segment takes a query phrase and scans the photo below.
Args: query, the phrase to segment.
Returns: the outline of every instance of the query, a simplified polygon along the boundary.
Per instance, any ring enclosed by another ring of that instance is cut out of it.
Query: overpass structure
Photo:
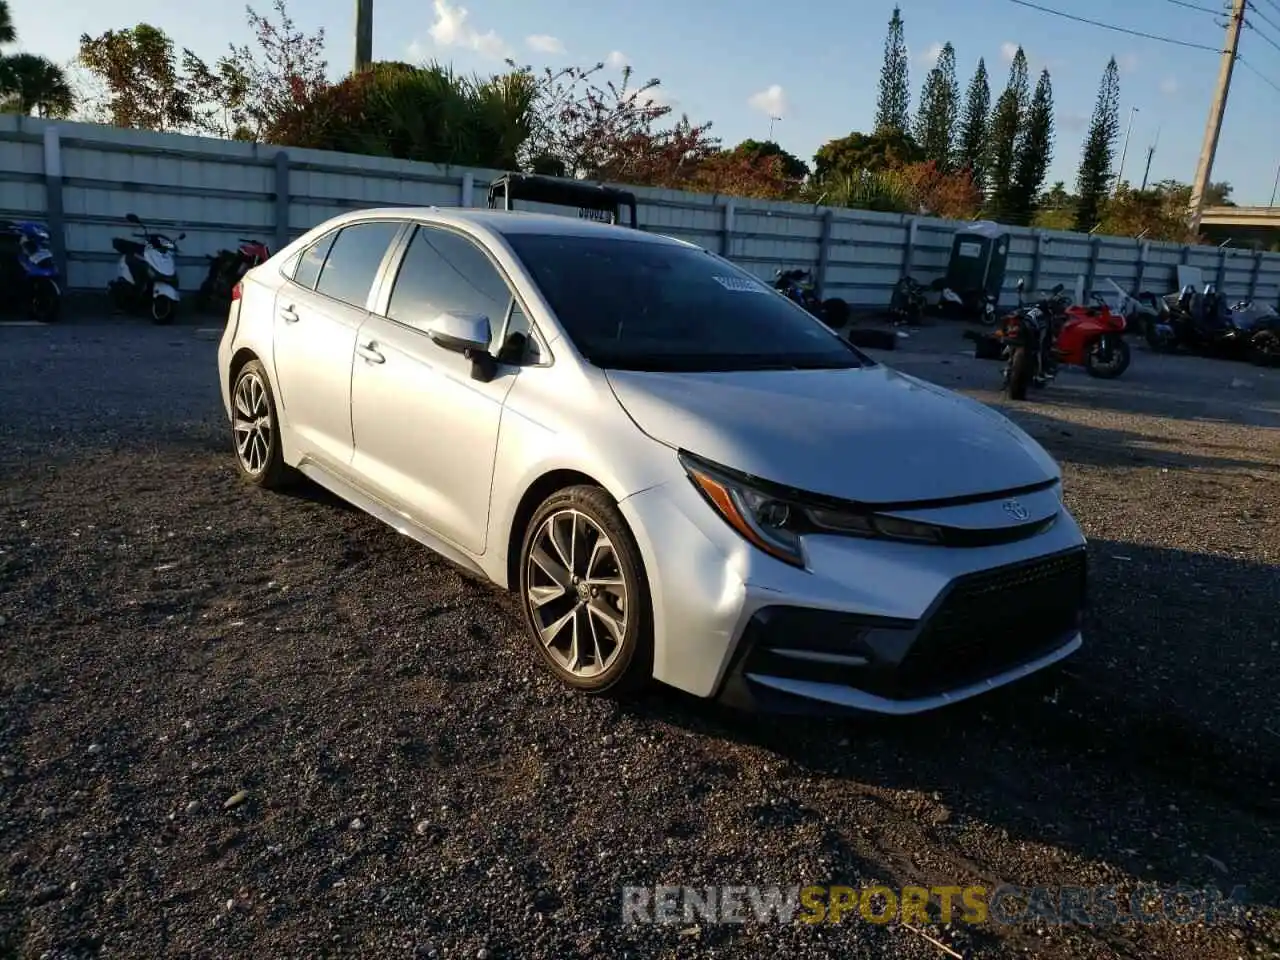
[[[1234,247],[1260,245],[1262,249],[1280,248],[1280,206],[1218,206],[1204,208],[1201,220],[1201,233],[1216,244],[1228,242]]]

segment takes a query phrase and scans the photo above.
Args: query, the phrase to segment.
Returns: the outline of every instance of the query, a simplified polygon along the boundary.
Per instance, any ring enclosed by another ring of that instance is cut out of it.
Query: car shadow
[[[914,717],[783,718],[734,712],[666,689],[632,708],[646,716],[723,741],[755,745],[785,760],[793,778],[842,782],[861,790],[894,790],[928,798],[918,818],[911,810],[899,812],[972,869],[999,872],[966,853],[957,833],[976,823],[1026,843],[1067,852],[1092,862],[1091,875],[1114,864],[1144,882],[1226,890],[1243,883],[1254,902],[1276,905],[1280,892],[1272,858],[1280,815],[1280,671],[1275,670],[1274,610],[1280,601],[1280,568],[1220,557],[1097,540],[1090,542],[1091,582],[1085,648],[1060,666],[960,704]],[[1046,856],[1045,875],[1011,882],[1071,883],[1052,856]],[[946,809],[946,823],[931,824],[932,809]],[[896,879],[904,884],[922,879],[907,868]]]

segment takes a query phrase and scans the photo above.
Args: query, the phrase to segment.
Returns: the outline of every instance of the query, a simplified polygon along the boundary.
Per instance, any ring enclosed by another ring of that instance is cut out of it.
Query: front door
[[[357,331],[368,315],[367,306],[373,284],[390,244],[403,225],[393,220],[356,223],[324,236],[302,254],[292,280],[284,284],[276,296],[274,329],[277,393],[299,454],[342,467],[350,462],[352,451],[350,383]]]
[[[359,331],[352,379],[353,471],[376,486],[426,529],[477,556],[486,549],[490,491],[503,404],[520,367],[505,363],[488,383],[472,378],[472,361],[431,341],[424,328],[443,312],[488,316],[494,337],[500,333],[514,300],[510,288],[489,255],[472,239],[443,227],[420,225],[406,247],[384,317],[372,313]]]

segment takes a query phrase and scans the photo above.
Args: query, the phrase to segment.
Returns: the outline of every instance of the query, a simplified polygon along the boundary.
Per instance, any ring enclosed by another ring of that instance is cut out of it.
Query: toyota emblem
[[[1003,502],[1003,509],[1015,519],[1019,521],[1026,521],[1029,517],[1029,511],[1016,499],[1011,499]]]

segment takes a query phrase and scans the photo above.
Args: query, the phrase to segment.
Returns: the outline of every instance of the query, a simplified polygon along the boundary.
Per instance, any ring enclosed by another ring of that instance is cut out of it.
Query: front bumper
[[[1080,647],[1086,583],[1085,539],[1054,492],[1034,504],[1033,515],[1053,518],[1047,528],[1024,539],[970,547],[947,547],[821,536],[808,545],[808,569],[793,568],[750,547],[711,510],[687,481],[660,484],[619,503],[638,541],[647,570],[653,604],[655,679],[738,708],[786,712],[864,711],[907,715],[932,710],[1013,682],[1065,658]],[[962,508],[976,526],[987,527],[1002,505],[997,501]]]
[[[750,618],[718,695],[719,701],[737,708],[806,714],[824,706],[899,715],[924,712],[964,700],[1028,676],[1069,656],[1082,646],[1081,623],[1086,584],[1086,561],[1083,547],[962,576],[952,581],[920,620],[894,620],[780,605],[761,608]]]

